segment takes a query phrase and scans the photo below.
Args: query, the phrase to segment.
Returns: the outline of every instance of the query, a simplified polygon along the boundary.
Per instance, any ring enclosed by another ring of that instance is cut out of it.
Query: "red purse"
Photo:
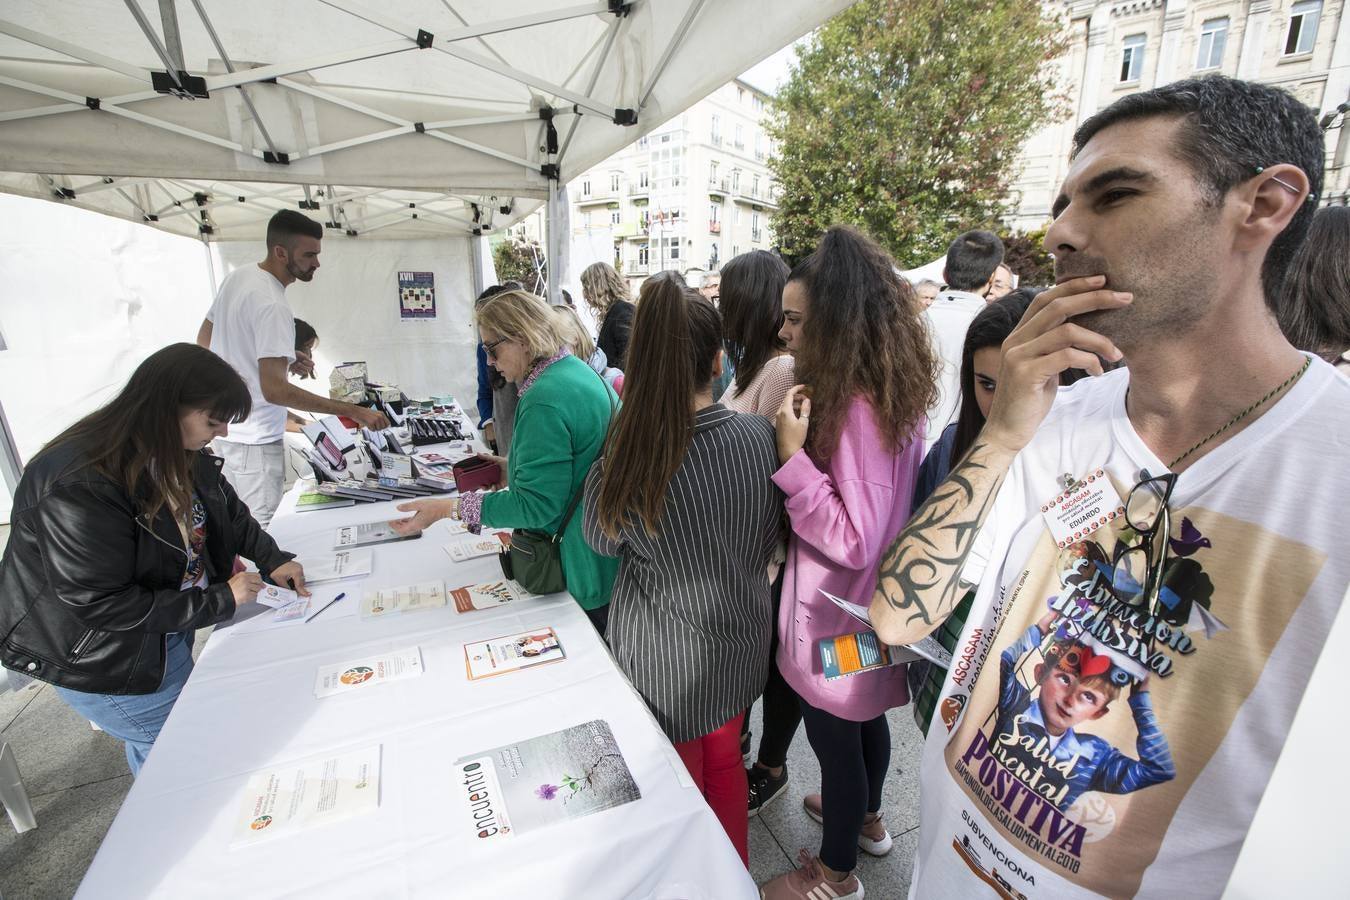
[[[493,487],[501,481],[502,475],[500,466],[496,463],[476,456],[472,456],[452,464],[452,474],[459,493]]]

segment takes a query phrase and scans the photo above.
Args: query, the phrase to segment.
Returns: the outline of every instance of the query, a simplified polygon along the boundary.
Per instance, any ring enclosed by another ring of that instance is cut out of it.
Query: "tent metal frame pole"
[[[415,43],[404,39],[367,46],[361,49],[330,53],[308,59],[240,70],[223,75],[205,76],[205,82],[208,91],[234,87],[313,71],[338,65],[367,60],[418,49]]]
[[[5,20],[0,20],[0,32],[10,36],[108,70],[122,74],[139,82],[147,82],[150,78],[150,71],[132,64],[24,27]]]
[[[622,22],[622,18],[616,17],[611,21],[606,34],[602,39],[604,46],[599,54],[587,84],[586,93],[589,94],[594,90],[605,64],[608,60]],[[560,170],[573,137],[580,124],[582,116],[574,116],[566,135],[561,145],[555,161]]]
[[[545,222],[547,253],[546,259],[551,275],[546,281],[547,299],[550,305],[562,305],[561,286],[558,276],[558,265],[561,259],[561,243],[560,224],[555,221],[555,212],[558,196],[558,178],[549,178],[549,197],[545,207]]]
[[[687,9],[685,15],[668,43],[657,64],[649,75],[647,84],[642,89],[637,107],[639,110],[644,109],[675,52],[682,43],[694,21],[704,4],[705,0],[694,0]]]
[[[0,402],[0,474],[3,478],[11,500],[13,498],[24,470],[24,466],[13,435],[3,404]]]
[[[125,0],[126,6],[156,53],[161,59],[170,78],[176,87],[181,91],[183,87],[179,74],[179,70],[166,47],[155,32],[148,19],[136,0]]]
[[[202,23],[228,72],[235,72],[236,68],[206,12],[200,0],[191,0]],[[241,85],[237,88],[258,130],[269,150],[276,154],[280,152],[266,128],[249,92],[245,86]],[[170,2],[173,0],[161,0],[161,3]]]
[[[158,0],[162,29],[164,33],[164,42],[174,70],[185,71],[186,67],[176,9],[174,0]]]

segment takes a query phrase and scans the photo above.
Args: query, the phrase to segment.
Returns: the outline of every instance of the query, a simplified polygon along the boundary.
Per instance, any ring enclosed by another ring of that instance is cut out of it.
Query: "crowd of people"
[[[532,529],[557,536],[566,584],[672,743],[744,861],[749,818],[786,792],[788,749],[801,723],[822,775],[801,812],[822,824],[820,846],[801,851],[800,867],[761,886],[765,900],[861,899],[858,855],[890,852],[882,788],[894,762],[886,711],[909,704],[926,738],[920,760],[921,830],[910,896],[964,899],[992,886],[1003,896],[1221,894],[1350,578],[1335,522],[1350,479],[1336,452],[1350,443],[1350,344],[1350,214],[1318,206],[1324,147],[1314,114],[1280,89],[1213,76],[1129,95],[1083,123],[1046,239],[1056,284],[1018,287],[996,234],[972,230],[951,241],[941,282],[909,283],[880,245],[853,227],[835,226],[799,261],[758,250],[732,258],[695,289],[673,272],[647,278],[636,301],[615,269],[597,262],[581,273],[582,299],[599,325],[595,338],[571,306],[553,307],[514,283],[491,287],[477,299],[479,422],[504,476],[492,489],[405,504],[397,529],[419,529],[448,516],[469,527]],[[267,260],[229,276],[195,344],[172,345],[146,360],[119,397],[51,442],[28,467],[14,501],[14,532],[0,568],[0,662],[58,686],[64,701],[124,741],[135,772],[190,670],[192,629],[227,619],[263,585],[259,574],[234,571],[235,556],[253,561],[268,580],[304,587],[302,570],[263,530],[280,490],[274,451],[288,408],[345,414],[379,428],[380,414],[317,397],[285,382],[287,368],[303,375],[317,335],[292,319],[283,289],[318,268],[318,225],[283,213],[269,227]],[[902,649],[931,636],[952,655],[950,669],[910,652],[846,678],[825,678],[820,644],[867,628],[834,600],[867,608],[881,644]],[[756,751],[747,710],[763,697],[763,728]]]

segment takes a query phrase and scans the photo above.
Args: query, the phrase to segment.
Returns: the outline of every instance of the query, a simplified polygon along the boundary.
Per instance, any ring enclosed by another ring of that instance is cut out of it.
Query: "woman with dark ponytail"
[[[253,600],[263,584],[259,572],[232,572],[236,554],[252,561],[277,584],[291,583],[307,597],[302,568],[263,531],[221,473],[223,461],[207,452],[207,445],[250,414],[251,400],[247,385],[226,361],[193,343],[165,346],[142,362],[118,396],[56,437],[28,464],[13,498],[12,533],[0,567],[0,661],[4,667],[54,685],[63,702],[107,733],[124,741],[131,773],[136,776],[193,667],[191,651],[195,629],[230,619],[238,606]]]
[[[763,687],[768,668],[771,621],[769,584],[766,571],[779,531],[781,497],[769,478],[776,467],[773,427],[764,417],[735,413],[712,399],[712,382],[721,371],[721,318],[706,298],[663,273],[644,283],[627,354],[625,401],[612,428],[604,454],[593,466],[586,483],[584,535],[596,552],[621,559],[612,594],[608,639],[616,661],[648,704],[744,860],[747,861],[747,788],[739,741],[741,716]]]
[[[791,527],[779,625],[778,665],[786,681],[800,697],[808,739],[822,766],[822,792],[805,797],[805,812],[824,825],[819,855],[802,850],[802,867],[764,885],[760,895],[768,900],[814,896],[857,898],[864,892],[854,872],[859,847],[874,855],[885,855],[892,845],[880,813],[883,782],[889,762],[890,738],[885,711],[909,701],[903,664],[830,681],[825,680],[816,646],[822,640],[865,630],[859,622],[829,602],[823,591],[865,607],[870,601],[882,555],[906,521],[923,448],[925,412],[935,396],[937,364],[921,320],[917,298],[888,255],[859,231],[837,226],[827,231],[816,251],[791,270],[783,295],[783,337],[794,356],[797,381],[777,415],[778,470],[772,478],[784,493]]]

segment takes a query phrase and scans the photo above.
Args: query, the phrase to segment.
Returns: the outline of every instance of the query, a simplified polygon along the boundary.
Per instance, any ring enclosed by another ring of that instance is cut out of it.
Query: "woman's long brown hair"
[[[236,371],[219,356],[195,344],[176,343],[157,351],[139,365],[119,395],[102,408],[81,419],[46,445],[39,456],[67,444],[77,444],[85,454],[79,463],[92,467],[120,485],[138,506],[138,512],[150,521],[166,506],[181,525],[190,512],[193,487],[191,465],[195,452],[184,449],[180,415],[202,409],[219,422],[240,423],[250,414],[251,400],[248,388]]]
[[[790,272],[788,282],[800,282],[808,297],[805,320],[794,364],[797,381],[810,387],[812,413],[807,447],[818,460],[827,460],[837,446],[842,423],[853,397],[862,396],[872,405],[876,421],[890,451],[900,450],[911,437],[935,399],[939,362],[931,345],[916,295],[889,255],[867,236],[849,226],[829,228],[817,249]]]
[[[651,536],[657,534],[669,484],[685,458],[694,431],[693,397],[711,383],[714,361],[720,345],[721,321],[712,303],[665,272],[645,281],[641,292],[627,354],[623,405],[615,419],[604,455],[596,513],[602,531],[612,538],[635,516]]]

